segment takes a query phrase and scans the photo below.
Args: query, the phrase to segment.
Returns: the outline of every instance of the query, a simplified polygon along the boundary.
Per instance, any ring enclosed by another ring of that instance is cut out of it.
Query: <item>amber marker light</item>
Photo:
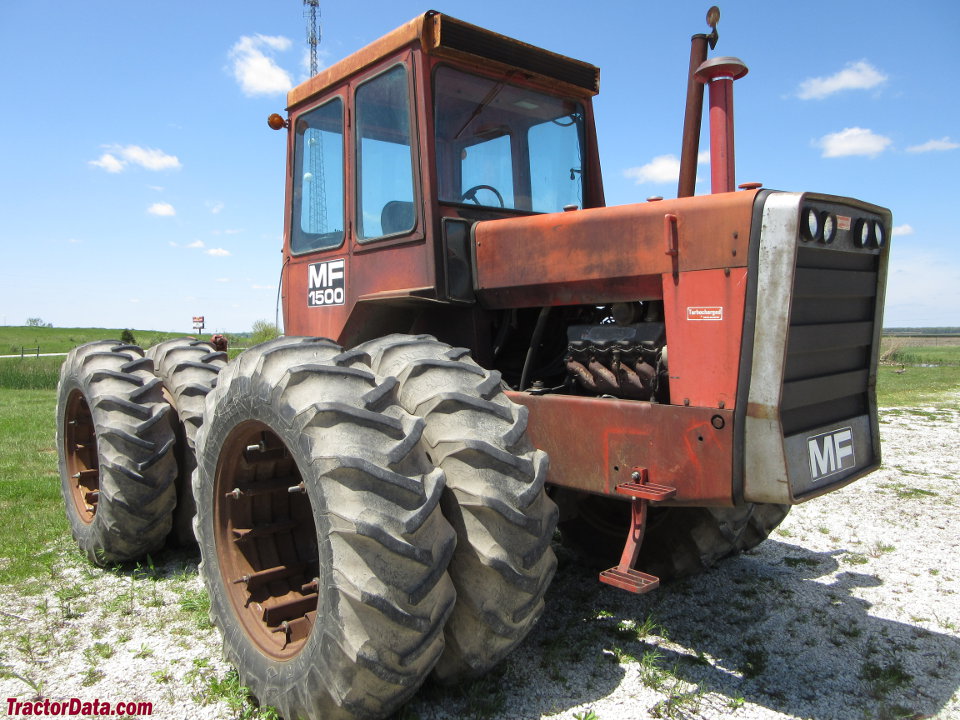
[[[274,113],[268,117],[267,122],[269,127],[274,130],[280,130],[288,127],[288,123],[281,115]]]

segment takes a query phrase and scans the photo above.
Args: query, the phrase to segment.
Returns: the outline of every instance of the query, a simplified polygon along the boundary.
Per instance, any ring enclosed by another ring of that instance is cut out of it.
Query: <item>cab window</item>
[[[583,207],[583,161],[584,109],[575,101],[510,84],[509,77],[497,80],[478,76],[442,65],[436,70],[434,78],[435,110],[435,135],[440,201],[535,212],[556,212],[571,204]]]
[[[344,149],[343,124],[343,105],[340,97],[334,99],[300,116],[296,122],[294,173],[293,219],[290,244],[293,254],[340,246],[344,239],[344,204],[343,165]]]
[[[398,65],[357,87],[355,96],[356,114],[358,189],[358,237],[359,241],[410,232],[416,224],[407,73],[405,66]]]

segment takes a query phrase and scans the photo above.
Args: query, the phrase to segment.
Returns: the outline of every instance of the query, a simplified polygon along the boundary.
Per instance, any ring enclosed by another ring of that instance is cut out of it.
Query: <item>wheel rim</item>
[[[85,398],[79,390],[74,390],[67,400],[64,421],[64,454],[73,503],[80,521],[91,524],[96,513],[99,496],[99,460],[96,435],[91,412]]]
[[[251,421],[235,427],[223,445],[214,480],[214,517],[216,550],[222,579],[233,611],[250,639],[262,653],[279,660],[289,660],[302,650],[314,626],[317,612],[319,575],[317,533],[311,505],[298,468],[281,440],[263,424]]]

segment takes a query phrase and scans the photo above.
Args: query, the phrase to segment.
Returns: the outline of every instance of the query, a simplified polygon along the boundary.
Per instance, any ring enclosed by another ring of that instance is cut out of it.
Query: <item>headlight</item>
[[[804,241],[815,241],[820,237],[822,228],[820,216],[815,209],[808,207],[802,211],[801,218],[801,236]]]
[[[883,248],[887,240],[885,228],[881,221],[873,221],[873,241],[878,248]]]
[[[827,244],[831,243],[835,240],[838,225],[836,216],[828,212],[824,212],[822,218],[822,241]]]
[[[859,248],[869,247],[873,238],[873,224],[871,220],[860,218],[856,223],[854,228],[853,241],[855,246]]]

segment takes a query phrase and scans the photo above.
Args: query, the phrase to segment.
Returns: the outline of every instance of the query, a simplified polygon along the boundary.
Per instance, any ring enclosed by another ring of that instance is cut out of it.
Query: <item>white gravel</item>
[[[639,597],[604,586],[571,553],[557,546],[560,568],[548,596],[546,613],[525,644],[487,678],[460,688],[425,687],[399,715],[402,720],[557,718],[637,719],[654,717],[770,719],[775,718],[856,719],[960,718],[960,503],[960,401],[948,407],[885,410],[882,415],[884,468],[847,488],[793,509],[784,524],[762,546],[703,575]],[[152,702],[154,718],[254,718],[258,711],[229,693],[229,667],[220,659],[218,634],[202,623],[203,613],[183,608],[200,595],[195,555],[170,553],[156,559],[155,569],[101,571],[88,566],[66,544],[55,550],[64,556],[46,595],[21,595],[16,588],[0,589],[0,664],[9,671],[0,680],[0,701],[7,712],[7,698],[42,698]]]

